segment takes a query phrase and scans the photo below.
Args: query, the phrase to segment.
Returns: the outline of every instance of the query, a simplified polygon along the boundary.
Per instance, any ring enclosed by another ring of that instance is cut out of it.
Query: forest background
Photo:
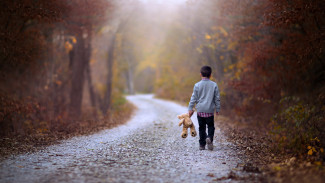
[[[195,82],[200,81],[199,70],[202,65],[210,65],[213,70],[212,80],[217,82],[221,92],[222,114],[241,123],[252,124],[261,128],[267,128],[274,144],[273,151],[297,154],[315,161],[324,161],[325,129],[324,117],[325,113],[325,64],[324,60],[325,56],[325,2],[321,0],[292,0],[288,1],[274,0],[191,0],[176,5],[132,0],[14,0],[3,0],[0,4],[1,11],[0,22],[0,74],[0,101],[1,137],[5,138],[33,136],[42,143],[50,133],[57,137],[63,134],[72,134],[92,128],[117,125],[123,116],[131,113],[132,107],[124,98],[124,94],[153,93],[158,97],[188,103]]]

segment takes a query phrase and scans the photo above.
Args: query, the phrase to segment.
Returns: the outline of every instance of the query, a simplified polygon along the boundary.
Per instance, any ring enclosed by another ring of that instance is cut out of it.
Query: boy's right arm
[[[197,89],[195,84],[193,90],[193,91],[189,104],[188,109],[190,117],[193,113],[193,108],[196,103],[197,103],[197,97],[198,99],[197,94]]]

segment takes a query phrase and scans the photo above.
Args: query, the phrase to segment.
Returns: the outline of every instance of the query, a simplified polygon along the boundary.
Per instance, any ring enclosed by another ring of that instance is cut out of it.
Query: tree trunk
[[[127,64],[128,68],[126,72],[127,85],[128,89],[128,93],[132,95],[134,94],[134,90],[133,77],[133,67],[130,65],[132,64],[130,60],[127,58],[126,57],[127,61]]]
[[[107,83],[106,82],[107,89],[104,98],[102,107],[102,111],[104,115],[107,115],[108,110],[111,106],[111,102],[112,86],[113,69],[114,55],[114,51],[116,38],[116,34],[117,33],[113,34],[112,38],[108,51],[107,68],[108,66]]]
[[[55,86],[53,80],[54,73],[55,71],[54,52],[55,46],[53,40],[54,35],[53,37],[54,32],[53,30],[49,30],[47,33],[47,41],[50,46],[49,45],[48,58],[47,62],[49,63],[47,74],[48,73],[46,85],[48,86],[49,90],[48,89],[49,93],[50,100],[47,101],[47,109],[51,109],[49,110],[48,111],[48,118],[52,121],[55,117],[55,107],[56,97]]]
[[[71,85],[70,98],[70,105],[69,114],[71,118],[76,119],[81,115],[81,109],[82,99],[84,80],[84,76],[87,60],[86,58],[85,60],[85,47],[84,40],[82,36],[82,32],[80,32],[77,36],[77,43],[75,44],[73,60],[71,77],[72,77],[71,81],[72,81]]]
[[[88,86],[90,98],[91,103],[93,112],[94,118],[97,118],[96,107],[96,98],[95,93],[93,87],[91,75],[90,65],[91,51],[92,51],[91,44],[92,37],[91,36],[91,29],[88,29],[88,35],[86,53],[86,71],[85,69],[86,78],[88,82]]]
[[[129,94],[133,95],[134,93],[134,89],[133,78],[133,74],[130,68],[127,73],[128,77],[127,75],[128,84],[128,88]]]

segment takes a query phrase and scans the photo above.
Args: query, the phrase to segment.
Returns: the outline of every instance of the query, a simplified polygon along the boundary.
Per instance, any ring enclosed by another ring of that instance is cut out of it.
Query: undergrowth
[[[280,102],[280,112],[273,116],[272,121],[272,127],[271,134],[276,143],[274,145],[275,150],[278,151],[290,152],[295,154],[300,155],[314,161],[325,161],[324,144],[325,146],[324,122],[325,106],[321,106],[313,104],[308,104],[303,102],[300,98],[296,97],[284,97]]]

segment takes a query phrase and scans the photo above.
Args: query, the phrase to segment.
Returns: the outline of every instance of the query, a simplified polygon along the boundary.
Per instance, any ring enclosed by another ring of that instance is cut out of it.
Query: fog
[[[299,0],[284,1],[280,0],[117,0],[27,0],[21,1],[1,0],[0,33],[0,100],[0,136],[5,138],[4,144],[11,150],[16,143],[10,139],[15,136],[26,140],[21,142],[36,142],[32,146],[47,139],[82,134],[88,134],[100,129],[110,128],[127,121],[135,107],[127,101],[126,96],[136,94],[149,93],[159,98],[177,101],[185,104],[189,102],[194,84],[200,81],[200,68],[208,64],[212,69],[211,80],[218,84],[221,100],[221,114],[233,118],[234,126],[240,123],[253,128],[245,131],[253,131],[262,127],[271,134],[272,146],[281,148],[276,151],[284,153],[290,152],[316,162],[319,169],[324,159],[325,130],[324,123],[325,80],[324,29],[325,21],[324,0],[303,1]],[[273,159],[279,163],[272,155],[268,159]]]
[[[128,93],[132,94],[138,92],[151,93],[157,91],[165,92],[168,83],[168,77],[175,72],[182,71],[180,78],[186,78],[187,74],[194,71],[198,73],[199,64],[198,59],[199,55],[195,48],[204,40],[204,37],[208,28],[211,24],[210,17],[204,17],[210,14],[211,10],[207,9],[203,12],[205,4],[199,3],[191,5],[184,0],[174,1],[149,1],[144,0],[142,1],[119,1],[114,10],[106,26],[109,29],[97,35],[93,45],[97,45],[96,50],[104,53],[94,55],[94,60],[102,60],[92,65],[95,81],[102,83],[107,71],[102,69],[106,63],[106,58],[97,56],[106,53],[110,44],[115,44],[115,55],[114,60],[115,66],[112,71],[119,79],[114,82],[118,82],[124,93]],[[116,36],[116,42],[111,43],[112,36]],[[194,42],[183,42],[195,38]],[[186,64],[186,68],[181,68],[183,64]]]

